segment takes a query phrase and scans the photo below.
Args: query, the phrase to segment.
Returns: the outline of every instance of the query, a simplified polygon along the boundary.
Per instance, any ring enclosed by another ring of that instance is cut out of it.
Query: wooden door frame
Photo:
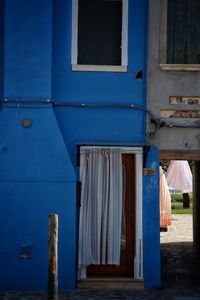
[[[142,207],[143,177],[142,169],[143,159],[142,155],[143,151],[143,147],[126,147],[114,146],[116,147],[110,146],[101,146],[95,145],[97,146],[81,146],[81,149],[87,149],[96,148],[96,147],[105,149],[106,148],[111,149],[116,148],[120,149],[122,154],[134,154],[135,156],[135,174],[136,178],[135,183],[136,184],[135,191],[135,249],[134,266],[133,279],[138,280],[143,280],[143,248],[142,219]],[[86,268],[80,268],[78,274],[79,278],[77,279],[86,279]]]
[[[188,160],[199,161],[200,159],[200,151],[198,150],[183,151],[179,150],[159,150],[158,156],[159,160]]]

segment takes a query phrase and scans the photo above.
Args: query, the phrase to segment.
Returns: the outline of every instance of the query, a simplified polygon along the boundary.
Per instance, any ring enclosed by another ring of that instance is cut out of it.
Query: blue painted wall
[[[150,150],[148,154],[146,166],[148,168],[155,168],[156,176],[143,176],[143,267],[145,283],[145,288],[160,287],[160,224],[160,216],[159,193],[159,168],[158,153],[158,149],[154,147],[150,147]]]
[[[5,5],[5,97],[11,98],[15,97],[22,98],[51,98],[51,74],[52,40],[52,1],[46,0],[31,0],[27,1],[23,0],[6,0]]]
[[[75,288],[76,278],[76,222],[77,218],[76,207],[76,182],[78,178],[77,155],[78,145],[88,144],[97,145],[132,145],[143,146],[146,142],[146,111],[127,108],[88,108],[55,106],[47,103],[31,103],[29,100],[40,99],[52,99],[57,102],[65,104],[71,102],[77,103],[106,104],[110,103],[121,104],[135,104],[146,108],[145,79],[140,81],[135,78],[136,71],[143,70],[144,79],[146,72],[147,0],[129,1],[129,20],[128,73],[80,72],[71,72],[71,39],[72,33],[71,0],[6,0],[5,11],[5,30],[0,29],[0,41],[5,37],[5,57],[0,45],[0,64],[5,67],[4,86],[4,98],[26,100],[29,103],[5,103],[0,114],[0,189],[1,197],[0,210],[2,214],[0,220],[1,236],[5,243],[0,248],[0,263],[2,270],[0,277],[0,289],[33,290],[47,289],[47,251],[48,213],[53,212],[59,213],[59,289]],[[156,178],[144,178],[144,222],[143,226],[144,242],[144,264],[145,284],[148,288],[157,286],[159,281],[159,249],[158,240],[159,220],[153,215],[158,213],[157,188],[158,173]],[[33,260],[19,260],[19,247],[25,243],[33,246]],[[151,152],[148,159],[148,165],[156,164],[156,152]],[[33,125],[29,128],[23,128],[22,119],[30,119]],[[158,265],[158,273],[150,274],[150,270],[154,269]],[[153,219],[149,213],[150,205],[152,210]],[[0,94],[1,86],[4,79],[0,79]],[[149,251],[149,242],[151,242],[151,251]],[[155,202],[152,208],[152,198]]]
[[[61,0],[59,1],[54,1],[54,24],[53,47],[53,77],[52,98],[62,102],[110,103],[122,103],[120,104],[133,103],[145,106],[146,102],[144,92],[144,81],[138,81],[135,77],[135,72],[142,70],[145,74],[145,57],[146,53],[145,42],[147,33],[145,19],[147,11],[147,1],[129,1],[129,18],[128,71],[127,73],[95,72],[75,72],[71,70],[71,35],[72,37],[71,1]],[[146,115],[144,112],[136,110],[108,109],[61,108],[56,110],[56,115],[71,157],[74,163],[76,156],[76,143],[117,144],[145,144],[145,123]]]
[[[0,120],[0,159],[1,163],[0,178],[0,188],[1,198],[0,209],[3,213],[0,222],[1,233],[4,243],[0,249],[0,262],[3,271],[0,276],[0,290],[13,289],[20,290],[47,289],[47,252],[48,230],[48,214],[54,212],[59,214],[59,289],[75,288],[76,260],[76,176],[52,108],[50,104],[37,104],[19,103],[17,104],[4,104]],[[42,1],[36,0],[6,0],[5,7],[4,54],[4,98],[26,100],[51,98],[52,82],[52,1],[46,0]],[[29,244],[33,246],[33,259],[25,261],[19,259],[19,251],[22,244]],[[23,119],[31,119],[32,127],[25,129],[22,125]]]
[[[0,277],[0,290],[45,290],[47,286],[48,218],[49,213],[58,213],[59,217],[59,285],[60,289],[75,288],[76,260],[76,202],[75,183],[76,179],[75,174],[53,112],[51,105],[26,104],[26,108],[22,108],[25,104],[17,105],[13,105],[5,104],[1,112],[0,125],[0,135],[1,139],[0,150],[0,190],[1,196],[0,209],[1,213],[0,224],[0,232],[3,242],[0,248],[0,263],[2,270]],[[23,260],[19,258],[20,250],[20,245],[32,245],[33,249],[33,260]],[[29,118],[33,125],[29,128],[22,127],[22,120]]]

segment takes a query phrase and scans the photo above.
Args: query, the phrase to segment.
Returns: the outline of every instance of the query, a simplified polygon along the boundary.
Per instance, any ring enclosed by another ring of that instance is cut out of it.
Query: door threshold
[[[109,288],[128,289],[128,288],[135,289],[144,289],[144,280],[136,280],[130,277],[95,277],[91,276],[93,277],[88,277],[85,279],[79,279],[77,283],[77,287],[80,288]]]

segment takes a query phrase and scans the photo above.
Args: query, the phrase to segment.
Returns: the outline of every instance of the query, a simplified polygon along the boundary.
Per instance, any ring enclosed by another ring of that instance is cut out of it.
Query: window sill
[[[72,71],[80,71],[97,72],[127,72],[127,66],[121,66],[99,65],[81,65],[73,64],[72,67]]]
[[[160,68],[165,71],[186,71],[195,72],[200,71],[200,64],[159,64]]]

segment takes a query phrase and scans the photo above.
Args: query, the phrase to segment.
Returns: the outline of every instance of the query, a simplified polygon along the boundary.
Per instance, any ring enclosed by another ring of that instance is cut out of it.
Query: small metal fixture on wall
[[[19,258],[23,260],[31,260],[32,258],[32,245],[21,245],[20,248]]]
[[[143,78],[143,74],[142,70],[139,70],[139,71],[135,73],[135,78],[138,80],[142,80]]]
[[[22,126],[25,128],[30,128],[32,125],[32,121],[29,119],[23,119],[22,122]]]
[[[156,174],[156,172],[155,168],[144,168],[143,171],[143,175],[146,176],[155,176]]]

